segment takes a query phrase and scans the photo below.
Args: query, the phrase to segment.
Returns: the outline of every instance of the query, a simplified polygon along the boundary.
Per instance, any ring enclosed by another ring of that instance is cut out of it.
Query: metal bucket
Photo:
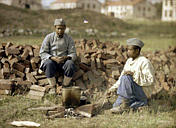
[[[65,106],[67,108],[71,107],[75,107],[79,106],[80,102],[81,91],[79,87],[73,86],[74,87],[63,88],[62,91],[62,102],[63,106]]]
[[[63,106],[65,106],[67,108],[71,106],[71,93],[72,89],[70,87],[68,88],[62,88],[62,102]]]
[[[71,95],[71,99],[72,107],[76,107],[80,105],[81,89],[79,87],[75,86],[72,87]]]

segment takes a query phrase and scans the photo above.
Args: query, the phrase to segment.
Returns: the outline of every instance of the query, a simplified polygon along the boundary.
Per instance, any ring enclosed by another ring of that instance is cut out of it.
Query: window
[[[168,3],[168,0],[165,0],[165,4],[167,7]]]
[[[170,9],[169,17],[172,17],[173,15],[173,11],[171,10]]]
[[[173,0],[170,0],[170,5],[173,6]]]
[[[145,11],[144,13],[143,11],[143,17],[147,16],[146,15]]]
[[[82,8],[84,8],[84,2],[82,5]]]
[[[151,8],[148,8],[149,13],[151,10]]]
[[[141,7],[138,7],[139,12],[141,9]]]
[[[114,18],[114,12],[110,12],[110,16],[113,16]]]
[[[94,5],[93,3],[93,9],[97,8],[96,7],[95,3]]]
[[[89,6],[91,5],[87,4],[87,8],[91,7]]]
[[[167,17],[167,10],[165,10],[165,17]]]
[[[30,9],[30,5],[29,4],[25,4],[25,8],[28,9]]]

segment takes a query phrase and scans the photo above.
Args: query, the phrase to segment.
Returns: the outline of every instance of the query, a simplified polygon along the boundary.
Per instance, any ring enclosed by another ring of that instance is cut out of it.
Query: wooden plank
[[[17,81],[17,84],[20,85],[24,86],[27,85],[31,85],[33,83],[30,81]]]
[[[26,96],[26,98],[38,100],[42,100],[43,97],[33,95],[29,94]]]
[[[29,51],[26,47],[23,51],[22,55],[21,56],[22,60],[25,60],[29,55]]]
[[[73,80],[76,80],[80,78],[84,73],[84,71],[80,69],[78,71],[74,73],[73,78]]]
[[[48,119],[61,118],[63,118],[65,114],[65,111],[61,111],[63,112],[59,112],[53,115],[48,116]]]
[[[66,109],[62,106],[51,106],[49,107],[42,107],[32,108],[28,108],[28,111],[59,111],[57,112],[62,111]]]
[[[82,63],[80,63],[79,66],[82,70],[86,71],[90,71],[92,69],[86,65]]]
[[[0,95],[10,95],[11,94],[11,90],[0,90]]]
[[[49,84],[47,79],[40,79],[39,81],[38,79],[38,84],[41,85],[48,85]]]
[[[15,69],[12,69],[12,72],[18,76],[22,78],[24,78],[25,74],[24,73],[19,71]]]
[[[31,95],[40,96],[38,97],[43,97],[45,93],[45,92],[38,91],[34,90],[30,90],[28,94]]]
[[[30,81],[35,84],[37,81],[31,73],[26,73],[26,77],[28,81]]]
[[[38,85],[32,85],[30,88],[30,90],[34,90],[44,92],[46,91],[46,88],[44,87],[42,87]]]
[[[87,104],[89,105],[84,105],[77,108],[76,107],[76,112],[84,116],[89,118],[92,117],[94,105],[92,104]]]
[[[0,84],[0,89],[5,90],[11,90],[12,86],[13,85],[5,84]]]
[[[6,48],[5,52],[7,56],[10,55],[18,55],[20,52],[18,48]]]
[[[36,75],[38,76],[33,76],[38,80],[47,78],[46,75]]]
[[[5,85],[3,84],[10,85],[14,84],[14,81],[10,79],[0,79],[0,85]]]
[[[25,68],[25,66],[19,63],[15,63],[17,62],[13,63],[12,68],[13,68],[23,73]]]

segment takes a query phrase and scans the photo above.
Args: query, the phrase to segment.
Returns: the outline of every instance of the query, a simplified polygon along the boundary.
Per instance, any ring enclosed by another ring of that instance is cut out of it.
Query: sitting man
[[[56,84],[56,77],[55,79],[56,72],[63,72],[64,74],[63,86],[65,87],[69,86],[71,80],[74,73],[76,69],[74,62],[75,61],[77,56],[74,42],[71,37],[66,34],[65,33],[66,25],[64,20],[62,19],[56,19],[54,23],[55,28],[55,32],[53,32],[47,35],[43,41],[40,51],[41,63],[40,69],[43,71],[44,71],[50,85],[49,88],[55,88]]]
[[[151,97],[152,92],[154,88],[155,76],[154,69],[150,61],[145,57],[140,55],[141,48],[145,45],[142,41],[135,38],[132,38],[127,40],[128,51],[127,53],[129,58],[128,59],[120,76],[118,80],[108,91],[108,93],[110,93],[116,90],[117,90],[118,97],[111,110],[112,113],[121,113],[126,110],[130,108],[136,109],[143,106],[147,105],[147,98]]]

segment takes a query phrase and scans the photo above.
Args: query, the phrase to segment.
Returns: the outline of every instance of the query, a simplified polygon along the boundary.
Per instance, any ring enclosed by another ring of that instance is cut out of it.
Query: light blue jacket
[[[43,41],[40,51],[41,63],[40,67],[42,66],[44,62],[52,56],[57,56],[59,57],[64,56],[68,56],[72,57],[73,62],[75,59],[76,61],[77,54],[76,56],[76,51],[75,44],[71,37],[66,34],[63,35],[63,38],[59,38],[56,33],[57,32],[53,32],[53,33],[48,34]]]

